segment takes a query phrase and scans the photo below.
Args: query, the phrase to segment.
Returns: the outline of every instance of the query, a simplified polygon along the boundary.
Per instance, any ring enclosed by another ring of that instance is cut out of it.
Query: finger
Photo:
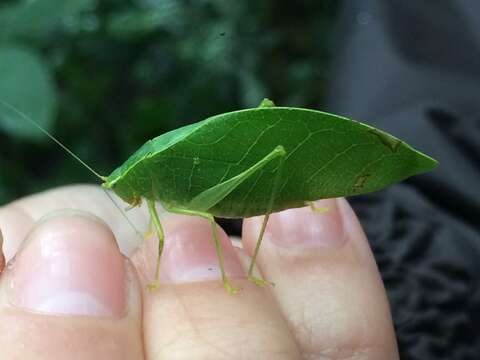
[[[317,207],[328,207],[329,211],[324,214],[314,213],[308,208],[286,210],[271,216],[258,259],[257,264],[264,277],[275,284],[272,290],[305,358],[331,358],[392,359],[398,357],[389,307],[384,288],[366,238],[356,217],[347,202],[343,199],[319,201]],[[243,238],[245,248],[251,255],[260,229],[262,218],[256,217],[244,221]]]
[[[244,273],[235,250],[224,232],[220,232],[226,270],[234,286],[241,288],[240,292],[234,295],[227,293],[220,280],[220,274],[209,222],[195,217],[174,216],[163,216],[166,243],[161,265],[161,283],[158,290],[145,294],[144,311],[144,339],[146,356],[148,360],[171,359],[299,359],[300,355],[282,316],[268,291],[251,284],[243,278]],[[154,241],[147,240],[145,249],[136,254],[133,259],[146,281],[151,278],[156,258],[156,245]]]
[[[141,207],[134,208],[126,214],[121,212],[112,201],[99,186],[85,185],[75,185],[62,187],[26,197],[0,208],[0,226],[3,230],[5,256],[7,261],[11,259],[35,222],[45,215],[55,210],[71,208],[89,212],[106,222],[113,232],[122,252],[127,255],[131,254],[141,239],[124,217],[127,216],[134,225],[140,229],[146,228],[147,221],[146,210]],[[125,205],[113,197],[120,209]]]
[[[140,291],[133,270],[120,253],[110,229],[98,219],[76,212],[65,212],[43,220],[35,226],[0,278],[0,359],[124,359],[143,360],[140,323],[141,309]],[[9,212],[8,206],[2,211]],[[19,224],[11,224],[16,229]]]

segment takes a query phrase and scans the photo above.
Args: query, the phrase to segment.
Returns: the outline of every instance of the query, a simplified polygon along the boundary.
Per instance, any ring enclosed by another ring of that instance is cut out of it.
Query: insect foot
[[[148,284],[147,286],[147,290],[152,292],[158,290],[160,286],[160,285],[158,281],[154,281],[154,282]]]
[[[307,202],[306,205],[309,205],[312,211],[313,212],[318,214],[322,214],[328,212],[329,210],[329,208],[327,207],[317,207],[314,202]]]
[[[239,290],[231,285],[229,281],[228,280],[223,282],[224,286],[228,293],[233,295],[237,293],[238,293]]]
[[[272,282],[267,281],[263,279],[258,278],[254,276],[250,275],[249,277],[248,275],[248,280],[252,282],[258,286],[259,286],[263,287],[268,285],[273,286],[275,286],[276,285]]]

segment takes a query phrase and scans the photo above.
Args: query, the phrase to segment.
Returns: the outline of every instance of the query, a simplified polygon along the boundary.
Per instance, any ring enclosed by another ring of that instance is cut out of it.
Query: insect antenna
[[[87,164],[68,148],[35,121],[19,110],[13,106],[2,100],[0,100],[0,104],[18,115],[25,120],[31,124],[45,135],[52,140],[64,150],[77,161],[81,164],[97,177],[103,181],[105,181],[107,177],[102,176],[91,167]],[[132,228],[137,235],[143,240],[143,237],[139,230],[135,227],[131,220],[128,217],[122,210],[111,195],[106,189],[103,189],[108,197],[126,220]]]
[[[41,126],[34,120],[29,117],[25,114],[13,106],[7,103],[0,99],[0,104],[1,104],[11,111],[15,113],[28,122],[52,140],[71,156],[77,161],[90,171],[90,172],[103,181],[105,181],[107,177],[102,176],[91,167],[87,164],[74,153],[51,134]]]
[[[105,193],[112,202],[119,212],[120,212],[127,222],[129,224],[136,234],[140,239],[141,241],[144,238],[141,232],[137,229],[133,223],[122,209],[117,203],[113,197],[109,192],[109,191],[103,188],[103,189]]]

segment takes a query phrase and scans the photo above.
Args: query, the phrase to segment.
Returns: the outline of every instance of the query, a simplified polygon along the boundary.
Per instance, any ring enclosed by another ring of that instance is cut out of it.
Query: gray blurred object
[[[367,232],[384,280],[391,303],[402,359],[477,359],[480,352],[480,220],[480,1],[403,1],[363,0],[344,2],[339,23],[334,75],[332,76],[327,110],[370,123],[403,139],[439,160],[441,165],[437,170],[371,195],[352,198],[352,202]]]

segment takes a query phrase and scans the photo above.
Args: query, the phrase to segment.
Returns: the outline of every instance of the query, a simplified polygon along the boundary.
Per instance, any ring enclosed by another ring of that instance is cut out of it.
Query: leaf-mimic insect
[[[365,124],[332,114],[303,108],[277,107],[266,98],[258,108],[229,112],[171,131],[148,141],[119,167],[107,177],[97,175],[102,179],[104,188],[111,190],[131,206],[139,206],[144,198],[147,203],[151,219],[159,240],[156,277],[151,287],[158,286],[160,262],[164,241],[164,234],[155,204],[159,202],[167,211],[180,214],[202,216],[210,221],[224,287],[232,294],[236,291],[225,274],[222,251],[218,237],[214,217],[237,218],[265,215],[254,253],[248,271],[248,277],[258,285],[266,282],[253,276],[253,269],[270,213],[290,208],[302,207],[320,199],[355,195],[375,191],[414,175],[432,170],[438,165],[437,161],[421,153],[395,137]]]

